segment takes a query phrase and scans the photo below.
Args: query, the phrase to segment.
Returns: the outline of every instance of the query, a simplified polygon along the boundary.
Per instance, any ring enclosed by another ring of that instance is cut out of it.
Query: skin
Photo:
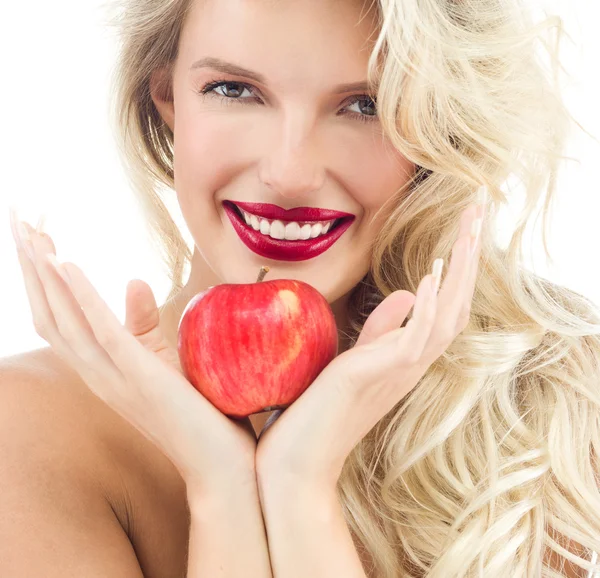
[[[262,264],[271,267],[266,280],[281,278],[299,279],[312,285],[325,296],[333,309],[340,334],[347,326],[347,301],[351,292],[369,270],[369,246],[387,213],[372,217],[412,176],[415,166],[396,151],[383,133],[379,119],[372,120],[375,109],[365,90],[334,95],[335,84],[366,81],[368,60],[376,30],[373,12],[359,2],[322,1],[268,2],[261,0],[212,0],[194,3],[181,34],[178,57],[173,74],[173,100],[164,100],[158,87],[166,71],[156,69],[151,82],[152,98],[162,118],[175,134],[175,188],[181,211],[195,243],[189,280],[164,311],[159,322],[169,342],[176,348],[178,323],[185,307],[194,294],[221,283],[254,283]],[[357,216],[353,224],[327,252],[307,261],[289,262],[266,259],[248,249],[237,236],[222,205],[223,200],[272,203],[286,209],[303,205],[344,211]],[[189,69],[194,62],[210,55],[258,72],[266,77],[268,84],[207,68]],[[207,95],[199,94],[206,84],[215,81],[251,84],[220,86]],[[260,429],[269,416],[269,412],[250,417],[254,426]],[[348,348],[340,335],[339,353]]]

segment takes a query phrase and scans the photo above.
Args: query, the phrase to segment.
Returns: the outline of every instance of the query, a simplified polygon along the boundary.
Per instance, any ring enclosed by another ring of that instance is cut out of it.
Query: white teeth
[[[269,221],[262,220],[260,223],[260,232],[265,235],[268,235],[270,231],[270,226],[268,222]]]
[[[300,228],[300,232],[299,237],[302,240],[306,240],[310,238],[312,227],[310,224],[305,224],[304,226]]]
[[[319,222],[312,225],[307,223],[302,226],[296,222],[288,222],[284,224],[282,221],[278,220],[271,221],[258,217],[240,209],[244,217],[245,222],[255,230],[274,239],[284,240],[304,240],[317,237],[325,234],[328,232],[335,220]]]
[[[287,240],[298,240],[300,232],[300,225],[295,222],[290,222],[285,227],[285,235],[284,235]]]
[[[272,222],[270,228],[270,237],[277,239],[284,239],[285,235],[285,227],[281,221],[277,220]]]
[[[311,238],[315,238],[321,234],[322,234],[323,225],[320,222],[312,226],[311,234]]]

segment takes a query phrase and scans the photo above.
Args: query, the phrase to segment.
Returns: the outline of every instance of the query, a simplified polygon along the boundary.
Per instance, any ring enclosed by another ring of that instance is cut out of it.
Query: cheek
[[[214,191],[224,186],[232,175],[231,159],[236,158],[236,142],[239,143],[239,137],[235,138],[236,130],[228,131],[222,118],[217,115],[198,115],[187,119],[180,116],[176,125],[175,135],[174,156],[176,189],[183,194],[197,192],[201,190]]]
[[[387,140],[383,143],[380,137],[370,139],[365,139],[370,146],[361,145],[353,148],[352,157],[346,157],[344,174],[348,180],[345,184],[347,190],[352,192],[355,199],[367,213],[375,212],[407,182],[414,175],[415,165],[395,150]]]

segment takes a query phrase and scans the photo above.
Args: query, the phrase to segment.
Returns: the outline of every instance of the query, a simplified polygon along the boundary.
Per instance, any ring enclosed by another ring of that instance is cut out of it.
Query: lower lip
[[[246,224],[229,204],[225,203],[224,208],[236,232],[244,244],[255,253],[269,259],[285,261],[301,261],[313,258],[321,254],[331,247],[344,233],[352,224],[354,219],[345,220],[329,233],[313,239],[293,241],[274,239],[255,230],[250,226]]]

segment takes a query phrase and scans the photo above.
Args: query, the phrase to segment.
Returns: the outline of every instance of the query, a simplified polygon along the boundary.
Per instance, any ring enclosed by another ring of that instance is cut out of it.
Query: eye
[[[240,98],[241,94],[246,90],[251,93],[256,89],[252,86],[246,83],[225,81],[215,81],[207,84],[201,89],[200,94],[205,95],[213,95],[230,101],[233,100],[248,100],[245,98]],[[222,93],[216,91],[218,89],[223,89]]]
[[[237,101],[245,101],[250,100],[247,98],[242,98],[244,91],[248,91],[253,96],[257,90],[255,87],[247,83],[231,81],[221,81],[217,80],[208,83],[200,90],[200,94],[206,96],[216,96],[229,103]],[[340,113],[341,116],[349,116],[360,121],[368,122],[378,120],[376,109],[375,100],[368,95],[359,95],[351,98],[345,108],[359,104],[358,112],[353,111],[343,112],[344,108]],[[363,115],[363,110],[362,103],[372,103],[366,109],[369,113]],[[250,98],[257,102],[258,97]],[[216,92],[219,88],[223,92]]]
[[[359,112],[357,114],[356,112],[344,113],[363,121],[369,122],[378,119],[376,108],[376,100],[367,95],[358,95],[360,96],[353,97],[349,104],[345,106],[353,106],[357,104],[359,105],[358,108]],[[364,103],[372,103],[364,108],[360,106]],[[370,111],[366,114],[361,114],[365,110]]]

